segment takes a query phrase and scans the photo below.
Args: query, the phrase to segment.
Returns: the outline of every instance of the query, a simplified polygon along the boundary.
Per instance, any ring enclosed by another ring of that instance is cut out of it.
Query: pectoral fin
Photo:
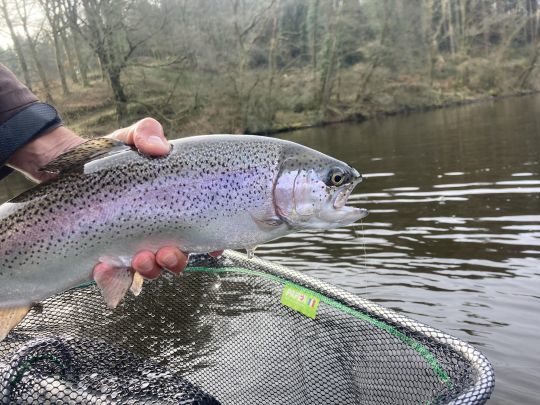
[[[134,276],[133,277],[134,271],[130,268],[123,267],[125,268],[108,268],[99,272],[94,271],[93,277],[101,291],[103,297],[107,305],[111,308],[116,308],[126,294],[133,282]]]
[[[32,305],[28,305],[28,306],[9,308],[0,309],[0,341],[4,340],[10,331],[19,324],[29,311]]]
[[[276,228],[284,223],[282,219],[275,215],[270,214],[263,217],[259,217],[253,214],[250,214],[253,220],[261,230],[266,231],[270,231]]]

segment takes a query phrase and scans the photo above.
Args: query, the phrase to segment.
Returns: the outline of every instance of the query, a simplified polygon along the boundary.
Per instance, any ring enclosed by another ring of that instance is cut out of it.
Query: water
[[[348,162],[365,174],[365,181],[356,189],[352,199],[353,204],[370,209],[371,213],[361,224],[324,233],[302,232],[261,247],[257,251],[260,256],[309,273],[468,341],[485,353],[495,367],[497,382],[491,404],[519,403],[528,404],[538,403],[540,362],[540,96],[530,96],[367,122],[360,125],[341,125],[292,133],[282,137],[317,149]]]
[[[258,255],[321,278],[457,336],[479,348],[494,364],[497,381],[491,404],[517,403],[528,404],[537,403],[540,386],[539,312],[540,306],[540,116],[540,96],[530,96],[367,122],[362,124],[333,126],[288,134],[283,137],[315,148],[349,162],[365,174],[365,180],[357,189],[351,199],[352,204],[370,209],[371,213],[361,224],[324,233],[303,232],[260,247],[257,251]],[[0,182],[0,202],[26,189],[29,185],[20,175]]]

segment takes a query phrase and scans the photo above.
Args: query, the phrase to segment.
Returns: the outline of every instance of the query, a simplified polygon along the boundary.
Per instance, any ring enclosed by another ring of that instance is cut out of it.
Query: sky
[[[0,33],[0,48],[4,49],[8,48],[12,46],[12,42],[8,35],[4,34],[1,30]]]
[[[40,7],[34,2],[28,0],[29,28],[32,33],[34,25],[39,25],[39,21],[43,21],[44,15]],[[5,23],[0,16],[0,48],[4,49],[12,47],[11,37]],[[23,33],[22,29],[19,25],[18,16],[16,12],[14,12],[14,18],[11,19],[13,25],[15,29],[19,34]],[[10,4],[8,1],[8,5]],[[13,8],[11,11],[13,12]]]

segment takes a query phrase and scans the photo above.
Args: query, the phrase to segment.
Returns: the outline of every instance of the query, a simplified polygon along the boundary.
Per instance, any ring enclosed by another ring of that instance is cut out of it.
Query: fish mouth
[[[355,186],[354,182],[349,184],[345,186],[344,186],[342,190],[338,190],[333,200],[333,207],[336,209],[340,209],[344,208],[347,201],[351,193]]]
[[[347,222],[353,222],[363,218],[367,216],[369,212],[367,209],[350,206],[346,205],[347,201],[356,185],[362,181],[362,178],[359,174],[358,177],[352,182],[341,187],[341,189],[338,189],[333,199],[332,204],[335,210],[339,211],[344,217],[343,219]]]

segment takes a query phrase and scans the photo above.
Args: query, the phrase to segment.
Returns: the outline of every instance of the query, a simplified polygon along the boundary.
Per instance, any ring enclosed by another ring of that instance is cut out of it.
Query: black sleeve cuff
[[[54,107],[48,104],[42,103],[34,103],[13,116],[7,121],[0,125],[0,179],[9,173],[8,168],[2,167],[8,161],[12,154],[31,140],[44,132],[60,125],[62,121]]]

